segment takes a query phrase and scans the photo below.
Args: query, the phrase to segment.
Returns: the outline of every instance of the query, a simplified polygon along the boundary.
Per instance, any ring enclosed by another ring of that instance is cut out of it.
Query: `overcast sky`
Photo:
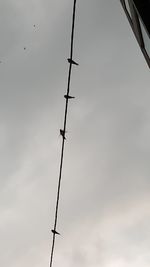
[[[120,4],[119,0],[77,0],[74,51],[74,59],[80,64],[72,69],[71,94],[77,98],[69,102],[65,155],[62,180],[62,186],[57,230],[61,233],[56,242],[53,266],[70,267],[146,267],[150,266],[150,158],[150,82],[149,69],[134,37]],[[71,19],[73,0],[0,0],[0,34],[1,38],[0,55],[0,157],[1,164],[0,173],[0,267],[48,267],[52,238],[51,229],[53,225],[61,145],[59,130],[63,125],[64,108],[65,102],[63,96],[66,91],[68,68],[67,58],[70,52]]]

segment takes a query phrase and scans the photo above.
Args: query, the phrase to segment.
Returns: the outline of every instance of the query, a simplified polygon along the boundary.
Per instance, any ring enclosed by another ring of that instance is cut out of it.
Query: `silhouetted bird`
[[[57,232],[57,231],[52,229],[51,232],[54,234],[60,235],[61,234]]]
[[[74,99],[75,97],[67,95],[64,95],[64,98],[69,99]]]
[[[33,26],[35,27],[37,25],[34,24]]]
[[[26,50],[26,47],[24,47],[24,50]]]
[[[63,138],[64,139],[66,140],[65,135],[65,134],[64,130],[60,129],[60,134]]]
[[[70,58],[67,59],[69,63],[76,65],[80,65],[79,64],[75,62],[75,61]]]

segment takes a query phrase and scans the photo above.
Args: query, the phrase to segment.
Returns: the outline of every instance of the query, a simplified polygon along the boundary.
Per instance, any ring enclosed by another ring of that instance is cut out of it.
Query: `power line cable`
[[[64,155],[65,139],[66,128],[67,120],[68,104],[69,98],[67,97],[65,97],[66,101],[65,106],[64,121],[63,130],[60,130],[60,134],[62,135],[62,142],[61,155],[60,162],[59,175],[57,191],[56,203],[54,220],[53,237],[51,250],[50,259],[50,267],[52,267],[54,253],[55,243],[55,236],[57,233],[56,229],[58,216],[58,212],[60,193],[61,185],[62,171]],[[74,62],[72,58],[73,56],[74,35],[75,20],[76,10],[76,0],[74,0],[72,18],[72,25],[71,38],[70,57],[68,60],[69,64],[68,80],[67,85],[67,92],[66,96],[69,96],[70,88],[71,77],[72,65]]]

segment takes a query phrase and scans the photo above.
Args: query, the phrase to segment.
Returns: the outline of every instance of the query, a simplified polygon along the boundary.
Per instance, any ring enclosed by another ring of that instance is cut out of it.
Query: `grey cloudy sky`
[[[69,109],[67,131],[67,137],[58,223],[58,229],[61,233],[61,237],[57,238],[54,262],[53,266],[78,267],[82,266],[103,267],[150,267],[149,249],[150,245],[150,165],[150,108],[149,104],[150,96],[149,86],[150,82],[149,70],[132,33],[121,7],[119,0],[77,0],[74,59],[81,65],[73,68],[71,87],[71,94],[77,98],[70,102]],[[0,266],[7,267],[49,267],[49,258],[52,238],[50,230],[53,225],[61,141],[58,130],[62,127],[65,102],[63,96],[66,90],[68,67],[66,59],[69,55],[72,7],[73,1],[67,0],[0,0],[0,30],[1,34],[0,57],[1,62],[0,69],[0,159],[1,163],[0,174],[0,211],[1,215],[0,226]]]

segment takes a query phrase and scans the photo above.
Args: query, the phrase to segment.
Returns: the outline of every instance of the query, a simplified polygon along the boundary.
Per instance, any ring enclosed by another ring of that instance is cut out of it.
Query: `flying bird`
[[[62,139],[66,140],[65,135],[65,131],[61,129],[60,130],[60,135],[64,138]]]
[[[74,99],[75,97],[67,95],[64,95],[64,98],[69,99]]]
[[[26,50],[26,47],[24,47],[24,50]]]
[[[79,64],[75,62],[75,61],[70,58],[67,59],[69,63],[76,65],[80,65]]]
[[[57,232],[57,231],[52,229],[51,232],[54,234],[60,235],[61,234]]]

